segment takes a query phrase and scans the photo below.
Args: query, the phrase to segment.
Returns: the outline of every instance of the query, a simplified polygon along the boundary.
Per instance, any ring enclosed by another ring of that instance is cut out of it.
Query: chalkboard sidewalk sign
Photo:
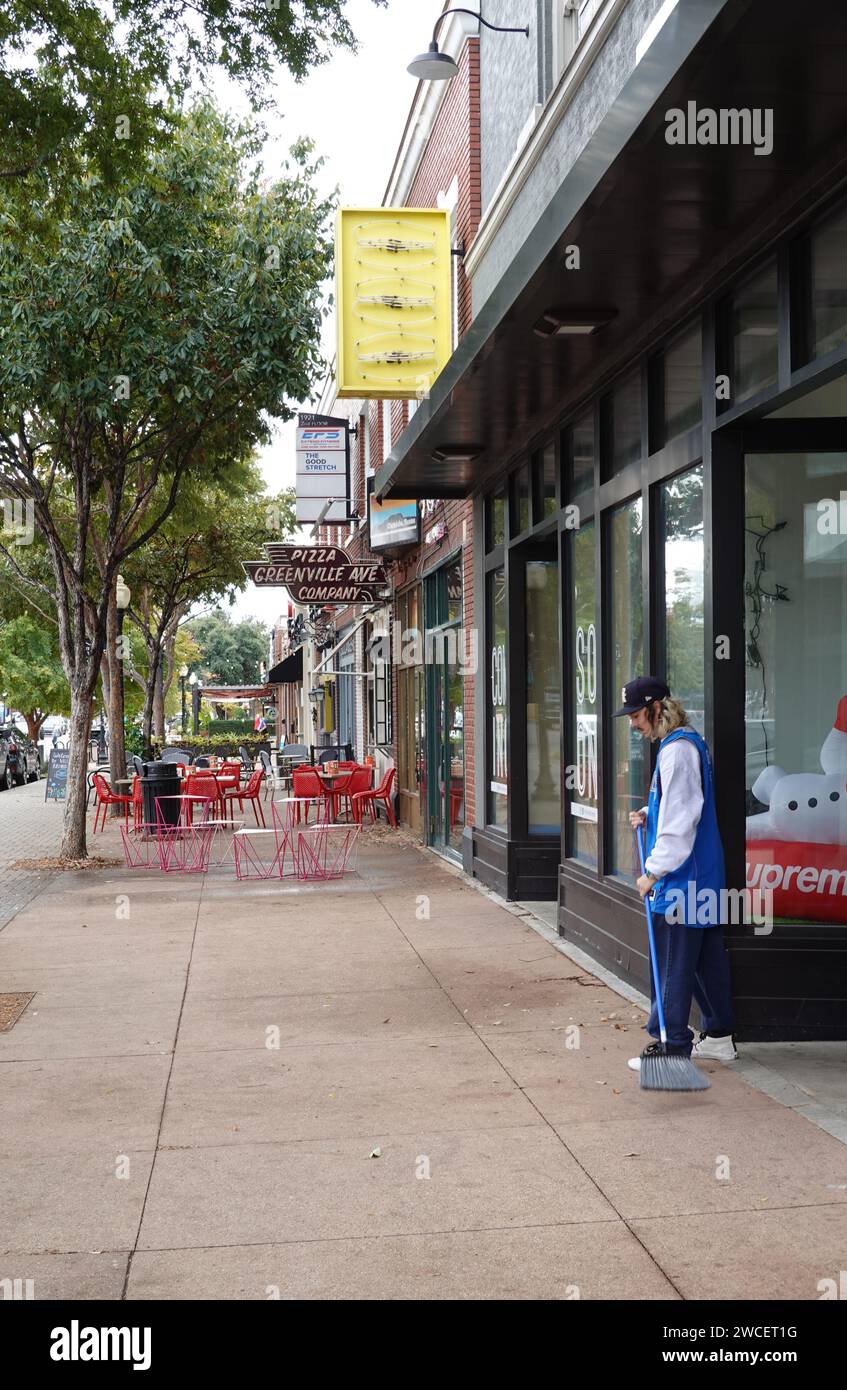
[[[69,755],[70,749],[54,748],[50,753],[45,792],[45,803],[48,799],[65,800],[66,796]]]

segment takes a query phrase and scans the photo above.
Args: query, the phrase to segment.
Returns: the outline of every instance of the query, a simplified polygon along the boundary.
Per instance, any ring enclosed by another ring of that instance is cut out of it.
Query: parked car
[[[41,773],[41,757],[37,746],[15,726],[2,726],[0,730],[0,788],[11,789],[14,783],[21,785],[30,780],[39,780]]]

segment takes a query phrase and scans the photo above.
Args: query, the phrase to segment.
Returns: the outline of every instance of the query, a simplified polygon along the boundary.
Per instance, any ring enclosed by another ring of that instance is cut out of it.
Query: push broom
[[[656,953],[651,902],[649,892],[644,898],[647,922],[649,949],[660,1033],[660,1049],[648,1055],[642,1055],[640,1071],[640,1085],[642,1089],[665,1091],[694,1091],[708,1089],[711,1083],[696,1067],[690,1058],[681,1054],[668,1052],[665,1019],[662,1001],[662,986]],[[639,825],[636,830],[641,874],[646,873],[645,862],[643,828]]]

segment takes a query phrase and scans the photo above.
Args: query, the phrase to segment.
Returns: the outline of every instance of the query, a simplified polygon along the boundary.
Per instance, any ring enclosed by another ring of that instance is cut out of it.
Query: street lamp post
[[[181,734],[185,734],[186,704],[186,680],[189,674],[189,669],[187,665],[183,665],[180,669],[179,674],[181,697]]]
[[[198,679],[196,672],[192,671],[189,679],[189,683],[192,689],[193,732],[196,736],[199,732],[199,711],[196,706],[195,695],[195,690]]]

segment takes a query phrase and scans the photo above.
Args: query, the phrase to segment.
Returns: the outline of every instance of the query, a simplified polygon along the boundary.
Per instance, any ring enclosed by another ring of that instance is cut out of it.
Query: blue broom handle
[[[666,1028],[661,996],[661,980],[658,967],[655,944],[651,902],[649,892],[644,898],[648,930],[648,938],[656,1001],[658,1019],[660,1030],[660,1036],[662,1043],[666,1043]],[[646,874],[643,829],[640,824],[636,829],[637,841],[641,871],[642,875]]]

